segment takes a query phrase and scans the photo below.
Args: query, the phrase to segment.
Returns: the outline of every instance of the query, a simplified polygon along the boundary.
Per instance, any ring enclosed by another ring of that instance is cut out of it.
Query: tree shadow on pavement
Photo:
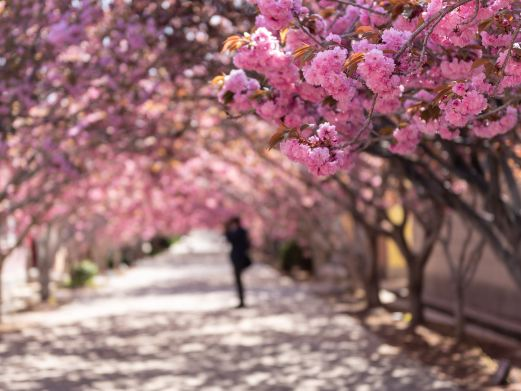
[[[495,366],[478,345],[464,341],[456,344],[454,338],[450,336],[451,328],[443,329],[440,325],[436,324],[418,327],[415,333],[408,330],[406,323],[393,320],[391,314],[381,309],[359,317],[365,326],[385,342],[393,346],[400,347],[407,356],[427,366],[431,367],[453,379],[461,386],[470,390],[482,390],[489,385],[490,379],[495,371]]]
[[[99,316],[49,327],[31,328],[17,334],[8,334],[0,344],[0,389],[12,391],[31,390],[67,391],[84,390],[166,390],[242,390],[306,390],[352,390],[356,391],[395,390],[456,390],[451,382],[439,380],[430,370],[403,356],[398,348],[386,344],[362,328],[358,321],[350,317],[336,315],[320,300],[281,280],[272,272],[259,270],[249,276],[251,307],[244,310],[231,310],[222,305],[199,310],[131,311],[121,315]],[[224,283],[217,278],[208,280],[187,276],[185,280],[170,286],[164,281],[158,285],[131,291],[129,300],[136,300],[131,295],[139,295],[153,303],[160,295],[171,301],[183,300],[188,290],[197,299],[192,302],[195,306],[207,301],[220,300]],[[99,298],[90,304],[99,305]]]

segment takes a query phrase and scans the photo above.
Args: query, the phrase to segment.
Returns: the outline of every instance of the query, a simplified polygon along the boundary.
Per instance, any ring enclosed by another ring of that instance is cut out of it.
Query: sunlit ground
[[[182,255],[187,246],[182,244],[175,254],[167,253],[145,262],[123,275],[113,277],[103,286],[52,312],[27,314],[13,320],[32,325],[20,333],[6,334],[0,344],[0,389],[8,391],[25,390],[169,390],[352,390],[356,391],[391,390],[453,390],[458,389],[428,369],[403,357],[397,348],[384,344],[366,331],[352,318],[342,315],[333,315],[332,310],[318,298],[266,267],[254,266],[248,272],[246,280],[250,308],[243,310],[231,309],[236,304],[226,255]]]

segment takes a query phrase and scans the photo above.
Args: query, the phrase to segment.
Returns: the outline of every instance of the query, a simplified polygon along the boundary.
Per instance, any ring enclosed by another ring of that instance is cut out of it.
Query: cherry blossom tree
[[[519,190],[516,178],[519,169],[518,124],[521,80],[518,76],[521,64],[519,1],[492,0],[486,1],[466,0],[418,2],[414,1],[386,1],[375,4],[371,1],[289,1],[253,0],[259,11],[254,32],[230,36],[224,44],[224,50],[233,54],[234,70],[213,80],[219,88],[218,99],[234,113],[254,112],[277,127],[270,145],[280,144],[280,150],[292,160],[300,162],[316,175],[329,175],[351,168],[357,154],[368,153],[385,158],[416,186],[431,196],[436,204],[447,205],[471,221],[489,242],[516,282],[521,287]],[[476,207],[470,204],[463,188],[481,195]]]
[[[21,243],[30,230],[45,232],[45,228],[59,219],[71,217],[76,203],[82,200],[73,189],[84,189],[83,184],[93,182],[97,171],[107,168],[100,161],[109,162],[122,153],[128,161],[145,155],[152,167],[160,156],[164,160],[184,157],[177,154],[184,148],[180,138],[198,127],[199,121],[214,122],[220,119],[214,115],[200,116],[214,99],[207,93],[207,76],[223,67],[219,50],[222,39],[236,28],[249,28],[248,18],[244,19],[243,5],[230,1],[216,5],[211,0],[199,3],[170,1],[154,4],[144,1],[54,1],[44,2],[25,0],[18,2],[0,2],[1,37],[0,42],[0,85],[2,92],[0,99],[0,227],[5,228],[9,218],[16,221],[16,240],[0,252],[0,270],[7,255]],[[196,55],[189,48],[197,48]]]
[[[461,214],[483,234],[521,287],[521,198],[518,187],[521,150],[517,147],[521,75],[519,1],[490,0],[410,1],[329,0],[181,1],[20,0],[0,3],[0,228],[5,229],[10,218],[16,221],[16,240],[0,250],[0,272],[4,259],[30,232],[43,239],[56,228],[63,243],[83,254],[97,243],[109,253],[129,244],[163,234],[179,234],[199,226],[217,227],[232,214],[244,215],[258,244],[296,237],[318,256],[334,249],[339,235],[335,225],[341,213],[350,212],[366,230],[370,258],[362,273],[370,305],[378,305],[377,237],[392,237],[408,261],[413,320],[421,323],[423,270],[439,232],[442,214],[449,209]],[[404,226],[413,217],[425,235],[417,249],[405,240]],[[403,222],[392,221],[386,213],[389,205],[401,205],[405,210]],[[42,279],[42,298],[49,297],[48,278]],[[52,265],[53,251],[49,251],[42,265]],[[469,191],[476,193],[477,201],[469,201]]]

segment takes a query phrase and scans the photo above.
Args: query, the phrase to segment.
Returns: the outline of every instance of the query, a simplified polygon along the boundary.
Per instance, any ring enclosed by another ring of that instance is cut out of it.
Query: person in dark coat
[[[251,260],[249,255],[250,243],[248,233],[246,229],[241,224],[240,217],[235,217],[226,222],[225,233],[226,239],[231,245],[230,259],[234,270],[234,274],[239,302],[238,308],[244,308],[245,304],[244,289],[242,281],[242,274],[246,268],[248,268],[251,264]]]

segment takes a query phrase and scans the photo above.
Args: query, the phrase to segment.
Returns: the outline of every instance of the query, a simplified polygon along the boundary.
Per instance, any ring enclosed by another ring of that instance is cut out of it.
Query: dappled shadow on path
[[[465,341],[457,343],[451,335],[453,331],[451,327],[438,324],[429,324],[428,327],[422,326],[417,327],[416,332],[411,332],[407,327],[407,322],[394,319],[391,314],[381,308],[359,317],[363,324],[385,342],[393,346],[398,346],[411,358],[449,376],[462,386],[469,390],[483,390],[488,386],[497,366],[483,351],[478,345]]]
[[[130,310],[114,315],[91,316],[80,320],[39,328],[31,328],[19,334],[9,334],[0,345],[0,389],[12,391],[23,390],[166,390],[349,390],[362,391],[385,390],[454,390],[450,383],[439,380],[425,368],[404,358],[397,348],[384,344],[366,331],[352,318],[333,314],[322,302],[288,281],[277,277],[271,270],[259,266],[250,271],[248,278],[251,308],[243,310],[228,309],[234,298],[224,261],[195,260],[186,268],[194,268],[169,285],[164,276],[167,268],[176,266],[174,262],[159,264],[157,285],[126,287],[124,294],[130,302],[140,296],[144,307],[148,299],[152,304],[160,296],[174,302],[190,298],[189,305],[166,307],[160,310]],[[117,300],[118,291],[111,296],[108,291],[100,294],[90,302],[85,297],[83,305],[101,306],[104,299]],[[213,267],[209,277],[203,279],[199,272]]]

